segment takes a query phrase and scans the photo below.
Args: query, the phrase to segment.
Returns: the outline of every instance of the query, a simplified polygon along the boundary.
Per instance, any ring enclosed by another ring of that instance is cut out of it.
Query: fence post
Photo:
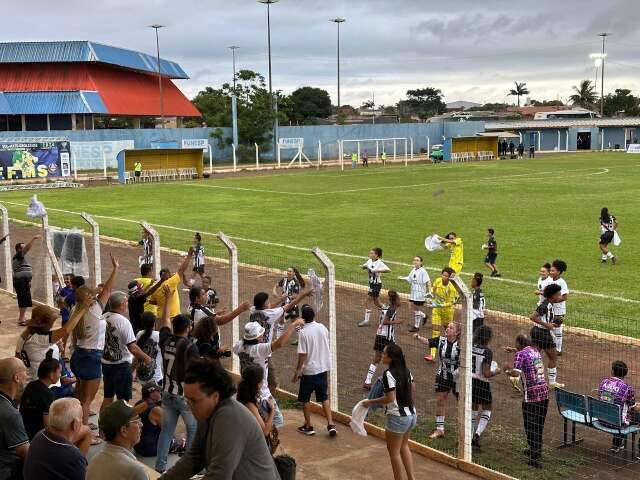
[[[107,163],[106,158],[104,150],[102,153],[103,165],[103,170],[104,178],[106,178],[108,177],[107,172]]]
[[[343,158],[344,154],[343,149],[343,145],[342,141],[338,140],[338,152],[340,165],[342,172],[344,169],[344,163]]]
[[[413,163],[414,155],[414,142],[412,137],[410,137],[410,159]]]
[[[430,158],[430,149],[431,151],[430,144],[430,137],[428,136],[426,136],[427,142],[427,160],[431,159]]]
[[[260,170],[259,169],[259,147],[257,143],[254,143],[255,147],[255,153],[256,167],[256,171]]]
[[[408,147],[408,141],[406,137],[404,140],[404,158],[405,168],[408,164],[408,155],[407,151]]]
[[[99,233],[99,224],[88,214],[82,211],[81,216],[90,226],[92,231],[93,262],[94,264],[94,287],[96,288],[102,282],[101,271],[101,259]]]
[[[0,212],[2,216],[2,230],[1,234],[4,238],[6,236],[3,246],[4,268],[5,288],[8,292],[13,293],[12,274],[12,267],[11,244],[9,225],[9,221],[8,210],[4,205],[0,204]]]
[[[328,294],[329,331],[330,339],[331,366],[330,375],[330,404],[333,411],[338,411],[338,372],[336,318],[336,299],[335,292],[336,288],[335,267],[333,263],[320,248],[316,247],[311,251],[314,255],[323,266],[325,271],[325,278]]]
[[[231,294],[232,310],[237,308],[239,305],[239,285],[238,262],[238,255],[237,248],[233,241],[222,232],[218,232],[217,237],[219,240],[227,249],[229,257],[229,265],[231,273]],[[240,333],[239,318],[237,317],[232,320],[232,345],[235,345],[240,339]],[[240,375],[240,364],[238,355],[234,355],[232,361],[232,372]]]
[[[213,173],[213,159],[212,148],[210,144],[208,144],[209,162],[209,174],[212,175]]]
[[[233,172],[236,172],[237,166],[236,147],[236,146],[232,144],[233,162]]]
[[[42,224],[42,242],[45,256],[44,265],[45,289],[45,303],[50,306],[54,307],[54,295],[52,281],[52,263],[56,261],[56,273],[59,278],[58,280],[62,286],[63,280],[58,267],[49,239],[49,228],[48,215],[44,215],[41,220]]]
[[[317,166],[318,170],[321,166],[322,162],[322,144],[320,140],[318,142],[318,151]],[[625,143],[626,145],[626,140]]]
[[[470,291],[457,274],[452,280],[463,306],[463,320],[461,324],[461,336],[462,342],[460,354],[459,369],[459,374],[457,383],[459,395],[458,406],[458,422],[457,429],[458,433],[457,452],[458,458],[466,462],[472,462],[472,450],[471,446],[472,434],[472,375],[473,321],[472,300]]]
[[[151,235],[153,243],[153,253],[154,274],[156,278],[160,278],[161,262],[161,258],[160,237],[157,231],[151,225],[144,221],[140,223],[140,224],[144,230],[148,232]]]

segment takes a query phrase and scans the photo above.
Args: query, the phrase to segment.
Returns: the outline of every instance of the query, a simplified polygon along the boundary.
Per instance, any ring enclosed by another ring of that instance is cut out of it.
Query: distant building
[[[126,128],[155,127],[161,114],[157,58],[152,55],[89,41],[57,41],[53,42],[28,42],[0,43],[0,131],[85,130],[115,126]],[[164,114],[168,125],[181,126],[184,117],[201,117],[200,113],[171,80],[189,78],[177,63],[160,58],[160,68],[163,96]]]
[[[533,119],[537,113],[552,112],[561,110],[565,110],[569,107],[563,106],[522,106],[520,107],[514,106],[507,107],[507,111],[513,113],[519,113],[523,119]]]
[[[446,112],[460,112],[470,109],[468,108],[479,107],[482,105],[481,104],[468,101],[455,101],[446,104]]]

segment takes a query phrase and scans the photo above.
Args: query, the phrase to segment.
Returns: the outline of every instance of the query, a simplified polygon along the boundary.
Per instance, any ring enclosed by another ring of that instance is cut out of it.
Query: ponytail
[[[156,321],[156,316],[151,312],[144,312],[141,317],[141,321],[143,326],[143,332],[141,336],[136,343],[139,347],[143,346],[151,336],[154,330],[155,325]]]

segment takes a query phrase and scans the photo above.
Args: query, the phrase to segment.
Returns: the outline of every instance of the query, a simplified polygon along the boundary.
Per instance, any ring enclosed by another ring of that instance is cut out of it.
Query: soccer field
[[[357,268],[371,247],[380,246],[393,271],[387,275],[386,285],[406,292],[408,284],[395,280],[396,275],[407,275],[412,256],[422,254],[433,278],[448,259],[447,252],[427,253],[422,243],[427,234],[454,231],[465,240],[465,262],[463,273],[488,272],[483,263],[484,253],[480,247],[484,242],[487,227],[495,228],[499,247],[498,265],[503,279],[486,278],[484,286],[488,308],[527,315],[535,306],[534,288],[539,265],[559,257],[569,263],[565,277],[572,291],[566,323],[623,335],[640,336],[634,317],[639,305],[638,286],[640,280],[638,244],[640,201],[637,185],[640,174],[640,162],[633,156],[620,153],[551,154],[532,160],[514,160],[473,163],[359,168],[342,172],[330,169],[255,174],[182,183],[150,184],[42,191],[37,195],[50,210],[51,225],[83,227],[76,217],[58,210],[92,213],[101,224],[101,234],[134,240],[139,238],[138,219],[178,229],[160,228],[163,246],[187,250],[192,238],[190,231],[211,232],[223,231],[236,239],[243,262],[285,269],[281,259],[298,263],[304,271],[311,257],[308,253],[275,244],[297,247],[322,247],[336,263],[337,279],[365,284],[366,276]],[[619,220],[622,245],[614,249],[619,256],[618,265],[600,264],[598,211],[605,205]],[[14,218],[25,218],[24,209],[33,192],[7,192],[0,196]]]

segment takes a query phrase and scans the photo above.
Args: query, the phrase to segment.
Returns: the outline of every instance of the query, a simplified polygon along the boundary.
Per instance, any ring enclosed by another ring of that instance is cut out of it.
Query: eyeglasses
[[[135,417],[127,422],[127,426],[128,426],[132,424],[136,424],[140,426],[142,425],[142,421],[141,421],[140,417]]]

